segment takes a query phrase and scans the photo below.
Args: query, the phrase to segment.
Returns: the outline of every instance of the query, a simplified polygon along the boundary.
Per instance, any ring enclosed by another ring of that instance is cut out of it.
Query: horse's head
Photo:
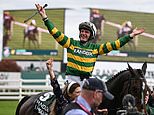
[[[145,109],[145,97],[147,93],[148,90],[150,93],[150,89],[148,85],[147,84],[145,77],[145,75],[147,67],[147,63],[145,62],[142,67],[141,69],[133,69],[128,63],[128,69],[130,73],[130,77],[128,81],[124,83],[126,84],[124,86],[126,87],[124,92],[124,94],[129,93],[127,94],[131,94],[135,97],[136,105],[136,106],[140,112],[143,112]]]
[[[144,92],[146,92],[148,87],[146,81],[145,77],[144,76],[146,72],[147,64],[148,63],[144,63],[141,69],[133,69],[128,63],[128,69],[120,72],[106,82],[108,89],[115,97],[113,101],[108,102],[108,100],[105,100],[103,103],[103,104],[110,103],[106,106],[109,110],[114,111],[110,113],[109,111],[109,114],[115,114],[116,111],[122,108],[122,101],[123,97],[127,94],[130,94],[134,96],[136,101],[136,105],[139,111],[141,111],[143,107],[144,101]]]

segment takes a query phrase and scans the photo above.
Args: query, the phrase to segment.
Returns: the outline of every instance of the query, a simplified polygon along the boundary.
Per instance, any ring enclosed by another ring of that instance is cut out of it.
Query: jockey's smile
[[[84,42],[88,41],[89,38],[91,33],[90,32],[89,30],[85,29],[81,29],[80,32],[80,41]]]

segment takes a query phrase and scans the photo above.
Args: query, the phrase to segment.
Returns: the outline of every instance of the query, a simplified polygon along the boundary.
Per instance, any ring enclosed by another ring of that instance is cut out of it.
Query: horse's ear
[[[143,62],[145,63],[142,65],[142,70],[144,75],[145,75],[147,67],[147,62]]]
[[[135,74],[133,68],[129,65],[128,61],[127,63],[129,71],[133,74],[131,75]]]

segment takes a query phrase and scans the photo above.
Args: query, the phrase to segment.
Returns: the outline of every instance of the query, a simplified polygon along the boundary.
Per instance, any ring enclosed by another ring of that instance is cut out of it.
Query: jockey
[[[112,42],[108,42],[100,44],[91,43],[91,39],[95,39],[96,33],[96,28],[93,23],[89,22],[82,22],[79,26],[79,39],[81,40],[75,40],[72,38],[70,38],[65,35],[57,29],[54,25],[48,18],[44,8],[38,4],[35,4],[37,9],[50,33],[59,44],[65,48],[67,48],[67,59],[68,61],[66,69],[66,75],[67,75],[66,79],[70,81],[76,81],[80,83],[82,83],[82,82],[84,78],[88,78],[93,75],[92,74],[97,57],[100,55],[108,53],[113,50],[117,50],[121,47],[125,45],[129,40],[133,39],[133,37],[144,32],[144,29],[135,30],[130,34],[123,37],[117,40]]]
[[[95,39],[96,33],[97,32],[96,28],[94,24],[90,22],[83,22],[79,25],[79,26],[80,35],[79,33],[80,43],[85,45],[86,44],[91,40]],[[90,35],[88,39],[85,38],[83,32],[84,34],[84,30],[86,33],[87,29],[90,33]]]
[[[125,35],[131,33],[133,30],[132,23],[129,21],[127,21],[122,28],[122,33]]]
[[[29,34],[27,33],[33,31],[36,27],[36,22],[33,18],[33,20],[30,20],[27,27],[25,29],[25,34]]]
[[[125,21],[122,25],[120,29],[118,31],[118,38],[123,37],[121,36],[127,35],[131,33],[132,33],[133,29],[133,27],[131,21]]]

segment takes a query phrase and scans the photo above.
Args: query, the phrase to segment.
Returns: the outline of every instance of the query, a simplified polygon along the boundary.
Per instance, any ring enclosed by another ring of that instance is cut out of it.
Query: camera
[[[125,95],[122,101],[123,109],[117,111],[116,115],[145,115],[143,113],[139,112],[136,106],[135,105],[136,101],[135,103],[135,97],[130,94],[126,94],[128,95]]]

